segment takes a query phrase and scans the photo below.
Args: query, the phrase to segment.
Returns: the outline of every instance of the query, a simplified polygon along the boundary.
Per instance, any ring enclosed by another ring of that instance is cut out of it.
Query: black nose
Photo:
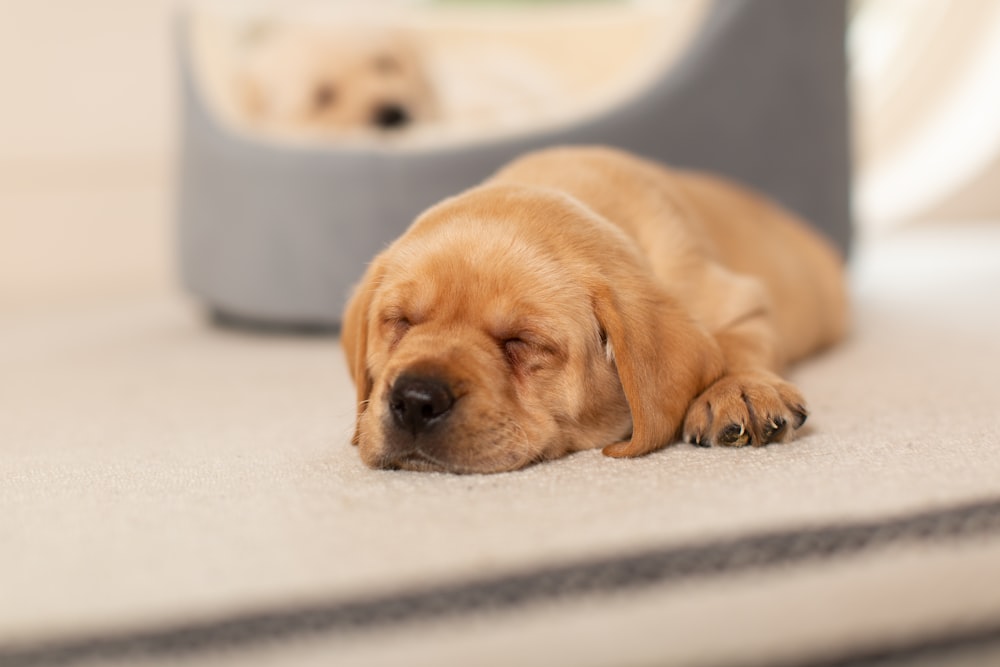
[[[401,376],[394,384],[390,392],[389,401],[390,410],[397,425],[415,436],[446,417],[454,403],[454,398],[448,386],[438,379],[409,376]]]
[[[409,123],[410,119],[409,114],[405,108],[397,104],[386,104],[376,108],[373,118],[374,125],[386,129],[399,128]]]

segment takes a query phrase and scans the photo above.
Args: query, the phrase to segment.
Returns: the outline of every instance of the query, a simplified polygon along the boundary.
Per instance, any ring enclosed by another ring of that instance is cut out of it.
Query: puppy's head
[[[433,208],[373,262],[344,313],[343,342],[358,390],[358,419],[354,440],[365,463],[373,467],[474,473],[505,471],[581,449],[608,445],[628,436],[646,451],[667,443],[674,435],[694,387],[683,387],[684,404],[660,410],[661,404],[678,392],[666,377],[693,386],[691,366],[690,351],[674,350],[680,361],[660,369],[664,346],[684,339],[670,332],[682,326],[686,335],[693,325],[660,300],[637,255],[628,250],[618,232],[572,200],[559,194],[508,186],[492,186],[476,189]],[[702,345],[702,339],[695,335],[679,344]],[[662,318],[679,318],[662,326]]]
[[[252,119],[261,124],[279,129],[344,130],[369,129],[379,131],[398,130],[436,117],[436,98],[420,49],[408,36],[397,32],[376,32],[366,29],[353,33],[346,30],[294,29],[286,26],[267,38],[257,48],[239,82],[243,106]]]

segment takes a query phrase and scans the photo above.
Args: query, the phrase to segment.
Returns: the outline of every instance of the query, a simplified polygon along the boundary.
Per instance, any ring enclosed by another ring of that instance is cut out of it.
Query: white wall
[[[170,174],[173,127],[173,88],[169,34],[172,0],[0,0],[0,326],[16,315],[165,291],[174,285]]]
[[[169,31],[173,0],[0,0],[0,165],[0,169],[22,164],[77,164],[83,161],[161,161],[169,151],[172,121],[172,88]]]

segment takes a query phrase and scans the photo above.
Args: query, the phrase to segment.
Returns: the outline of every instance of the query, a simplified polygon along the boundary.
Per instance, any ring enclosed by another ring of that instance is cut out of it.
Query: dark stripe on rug
[[[979,654],[983,651],[989,652],[988,657],[1000,657],[1000,619],[991,623],[969,628],[955,628],[937,635],[911,640],[854,648],[843,653],[800,659],[792,661],[777,661],[771,660],[766,663],[741,664],[741,667],[789,667],[901,667],[915,663],[923,665],[944,665],[955,659]],[[1000,664],[996,662],[987,663],[978,660],[975,664]]]
[[[27,644],[0,646],[0,667],[27,667],[75,664],[91,660],[118,661],[163,657],[180,658],[187,654],[242,648],[296,638],[390,628],[404,624],[480,612],[499,612],[535,603],[595,594],[602,594],[799,563],[828,560],[901,544],[945,542],[961,538],[1000,534],[1000,498],[899,517],[846,524],[766,532],[684,546],[668,546],[625,555],[543,567],[531,571],[443,585],[365,599],[343,600],[238,613],[224,618],[91,636],[56,638]]]

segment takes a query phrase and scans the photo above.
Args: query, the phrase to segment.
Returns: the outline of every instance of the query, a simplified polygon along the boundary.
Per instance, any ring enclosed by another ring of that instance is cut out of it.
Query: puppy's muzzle
[[[395,381],[389,395],[389,406],[393,420],[397,427],[411,434],[415,437],[448,418],[455,401],[454,396],[446,383],[435,378],[407,375],[403,375]]]

